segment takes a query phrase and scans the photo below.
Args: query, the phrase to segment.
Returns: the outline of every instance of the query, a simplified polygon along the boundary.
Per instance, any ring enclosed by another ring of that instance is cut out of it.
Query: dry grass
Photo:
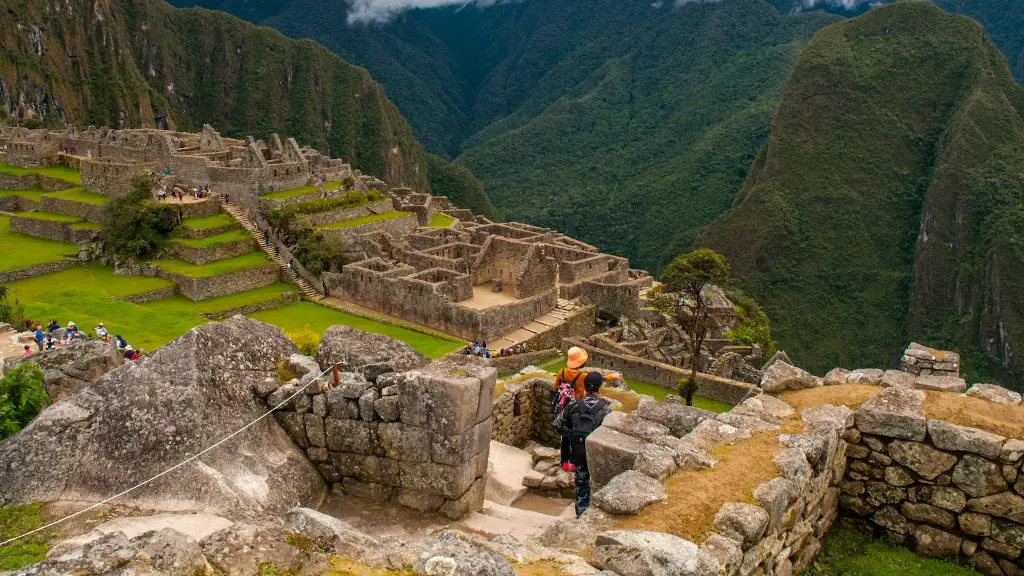
[[[883,388],[876,386],[857,384],[841,384],[843,385],[830,386],[785,392],[778,397],[790,404],[798,413],[806,408],[828,404],[837,405],[844,405],[856,411],[864,402],[880,392]]]
[[[605,398],[618,401],[621,404],[615,408],[615,410],[627,413],[633,412],[637,409],[640,399],[639,395],[628,390],[619,390],[606,387],[602,387],[599,392],[599,395]]]
[[[714,468],[695,472],[679,472],[666,481],[667,501],[649,506],[636,516],[621,517],[617,529],[648,530],[670,533],[699,544],[714,530],[714,518],[721,506],[728,502],[753,502],[753,490],[760,484],[778,475],[773,459],[783,449],[776,437],[782,433],[799,433],[804,427],[798,419],[791,419],[783,423],[780,430],[757,432],[749,439],[740,441],[731,446],[720,446],[712,452],[718,463]]]
[[[410,571],[395,571],[382,568],[373,567],[362,564],[356,563],[348,559],[339,557],[332,557],[330,561],[332,567],[322,576],[414,576],[414,573]]]
[[[527,564],[515,564],[514,568],[516,576],[568,576],[570,573],[562,569],[561,565],[556,562],[549,560],[544,560]]]
[[[925,403],[926,418],[938,419],[964,426],[972,427],[1009,437],[1024,439],[1024,405],[1016,406],[1003,405],[976,398],[950,393],[927,391]]]

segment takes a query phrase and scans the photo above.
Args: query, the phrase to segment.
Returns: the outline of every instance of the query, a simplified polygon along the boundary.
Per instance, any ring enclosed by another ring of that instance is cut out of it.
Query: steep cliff
[[[770,314],[778,341],[799,363],[814,367],[884,364],[911,339],[965,351],[965,365],[974,378],[1003,376],[1021,385],[1022,364],[1018,358],[1024,334],[1024,300],[1019,291],[1024,272],[1024,90],[1012,78],[1005,59],[974,21],[947,13],[925,2],[897,2],[819,31],[798,60],[773,119],[769,139],[762,148],[732,208],[708,227],[698,242],[725,252],[745,286]]]
[[[198,130],[204,122],[212,124],[227,135],[239,137],[249,134],[262,138],[275,131],[344,159],[363,171],[383,178],[390,183],[429,189],[426,158],[411,129],[366,70],[347,63],[314,42],[292,40],[271,29],[258,27],[226,14],[197,9],[176,9],[159,0],[12,0],[0,10],[0,114],[14,117],[31,125],[107,125],[115,127],[164,126],[185,130]]]

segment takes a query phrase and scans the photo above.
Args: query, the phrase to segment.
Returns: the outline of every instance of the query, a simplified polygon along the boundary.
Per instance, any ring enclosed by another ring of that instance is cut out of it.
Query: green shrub
[[[104,234],[104,250],[117,256],[134,259],[148,256],[161,246],[177,223],[175,210],[170,206],[160,205],[149,202],[153,185],[153,177],[149,173],[139,172],[132,177],[132,189],[127,195],[114,198],[104,205],[101,217]]]
[[[8,286],[4,284],[0,284],[0,322],[7,323],[15,327],[19,327],[24,324],[25,316],[24,306],[17,300],[12,298],[9,293]]]
[[[371,189],[366,197],[369,202],[378,202],[387,199],[387,196],[378,190],[376,189]]]
[[[42,408],[50,403],[50,399],[43,387],[43,375],[40,369],[34,363],[22,363],[6,373],[0,381],[0,440],[15,434],[36,417]]]
[[[309,356],[315,356],[320,342],[321,337],[319,333],[312,330],[308,324],[299,331],[286,331],[286,335],[296,346],[302,354]]]
[[[776,345],[772,338],[770,322],[767,315],[758,305],[754,299],[737,289],[731,289],[726,292],[727,297],[733,302],[736,311],[740,318],[740,323],[731,331],[725,334],[735,345],[756,345],[760,346],[765,356],[769,357],[776,352]]]
[[[358,191],[353,190],[340,197],[328,198],[319,198],[311,200],[289,204],[285,207],[284,211],[299,214],[310,214],[328,211],[334,209],[352,207],[358,206],[367,202],[367,198]]]

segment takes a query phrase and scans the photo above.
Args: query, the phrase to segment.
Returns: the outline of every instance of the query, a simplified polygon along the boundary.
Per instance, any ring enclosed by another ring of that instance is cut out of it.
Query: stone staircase
[[[260,247],[282,270],[287,281],[293,282],[297,285],[304,296],[312,300],[321,300],[325,297],[316,290],[313,289],[307,282],[297,275],[293,276],[288,273],[288,263],[284,258],[275,254],[273,248],[264,244],[262,235],[241,209],[237,205],[229,203],[222,203],[223,210],[241,224],[243,228],[249,232],[257,242]]]
[[[561,324],[581,306],[568,300],[558,298],[555,309],[529,321],[519,328],[487,343],[492,350],[509,347],[529,340],[539,333]]]

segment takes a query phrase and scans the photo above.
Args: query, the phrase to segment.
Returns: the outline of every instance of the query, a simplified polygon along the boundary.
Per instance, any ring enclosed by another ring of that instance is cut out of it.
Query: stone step
[[[503,534],[509,534],[518,538],[531,538],[539,536],[542,532],[558,520],[558,517],[498,504],[486,500],[481,511],[472,514],[461,520],[456,526],[464,527],[470,531],[480,532],[492,536]]]

